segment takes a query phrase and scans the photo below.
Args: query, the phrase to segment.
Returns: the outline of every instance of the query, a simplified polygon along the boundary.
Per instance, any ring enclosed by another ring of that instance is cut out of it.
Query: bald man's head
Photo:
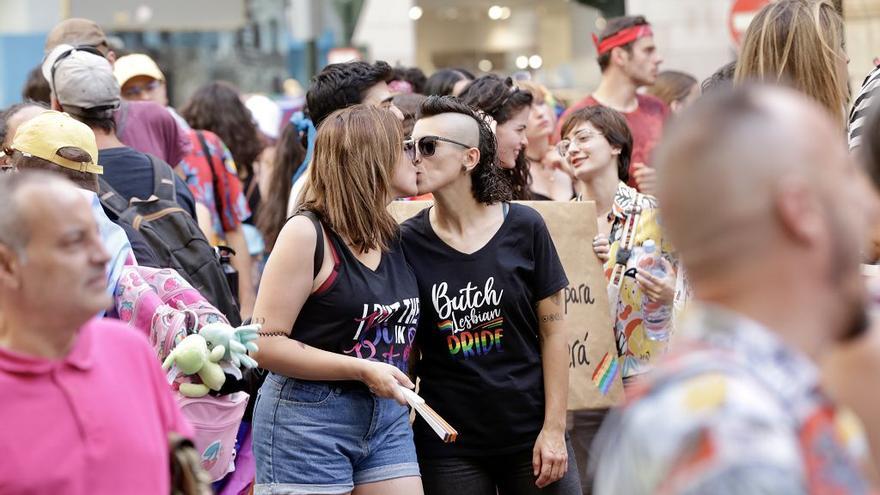
[[[755,86],[747,86],[706,96],[669,126],[655,158],[659,177],[659,194],[664,227],[680,255],[698,295],[727,296],[770,286],[785,290],[793,285],[815,289],[814,300],[826,299],[843,314],[858,314],[863,295],[858,269],[861,249],[865,246],[868,218],[876,213],[876,198],[864,175],[848,157],[844,133],[822,107],[792,90]]]
[[[32,208],[27,208],[30,198],[21,198],[35,192],[56,193],[70,188],[71,184],[56,174],[42,171],[25,171],[27,172],[11,173],[0,176],[0,243],[15,252],[21,254],[29,241],[31,230],[31,217],[33,213]]]
[[[683,257],[691,261],[695,271],[720,269],[719,260],[754,256],[765,248],[767,242],[786,233],[776,213],[779,191],[794,180],[815,192],[818,200],[834,199],[841,191],[832,189],[836,182],[829,180],[830,174],[839,173],[849,165],[843,137],[822,108],[793,91],[766,87],[746,87],[707,96],[670,126],[656,156],[656,163],[659,173],[659,194],[667,230]]]

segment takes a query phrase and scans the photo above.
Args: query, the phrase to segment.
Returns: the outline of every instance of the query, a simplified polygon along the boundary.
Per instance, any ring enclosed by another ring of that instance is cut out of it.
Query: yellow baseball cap
[[[11,144],[11,148],[24,154],[40,158],[65,168],[97,174],[103,174],[103,168],[96,163],[98,152],[95,135],[89,127],[65,113],[49,110],[21,124],[17,130]],[[58,150],[67,147],[77,147],[88,153],[91,158],[89,162],[77,162],[58,155]]]
[[[117,59],[114,65],[114,74],[121,88],[129,79],[138,76],[147,76],[161,81],[165,80],[164,75],[152,58],[144,54],[130,54]]]

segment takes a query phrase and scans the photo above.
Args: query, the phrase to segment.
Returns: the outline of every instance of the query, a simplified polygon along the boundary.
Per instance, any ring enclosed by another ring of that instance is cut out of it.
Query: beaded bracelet
[[[258,332],[258,336],[271,337],[280,336],[285,337],[289,335],[285,332],[263,332],[262,331]]]

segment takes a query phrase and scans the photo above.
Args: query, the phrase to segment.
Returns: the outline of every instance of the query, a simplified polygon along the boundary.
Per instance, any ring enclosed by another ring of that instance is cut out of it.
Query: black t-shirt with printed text
[[[333,256],[336,264],[333,272],[317,291],[309,296],[301,309],[291,332],[291,338],[325,351],[391,364],[403,371],[408,372],[410,353],[418,325],[420,308],[416,279],[401,250],[399,238],[393,239],[388,251],[383,253],[379,264],[374,271],[358,260],[345,243],[333,230],[325,227],[333,249],[325,252],[324,256]]]
[[[429,207],[402,225],[404,251],[418,278],[421,313],[416,340],[422,356],[416,367],[420,383],[420,394],[432,408],[459,432],[458,441],[445,445],[421,418],[417,418],[414,429],[419,456],[432,457],[496,455],[531,449],[542,427],[544,418],[544,387],[537,310],[537,303],[567,286],[568,282],[552,240],[541,216],[534,209],[512,203],[502,226],[487,244],[474,253],[464,254],[449,246],[437,236],[430,224]]]

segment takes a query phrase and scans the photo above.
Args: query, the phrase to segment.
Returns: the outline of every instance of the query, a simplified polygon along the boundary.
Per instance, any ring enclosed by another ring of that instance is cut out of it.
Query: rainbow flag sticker
[[[605,354],[594,372],[591,379],[603,395],[607,395],[612,383],[618,372],[618,357],[609,352]]]
[[[442,320],[444,321],[440,321],[437,323],[438,329],[442,332],[448,332],[452,330],[453,328],[453,322],[450,320]]]

